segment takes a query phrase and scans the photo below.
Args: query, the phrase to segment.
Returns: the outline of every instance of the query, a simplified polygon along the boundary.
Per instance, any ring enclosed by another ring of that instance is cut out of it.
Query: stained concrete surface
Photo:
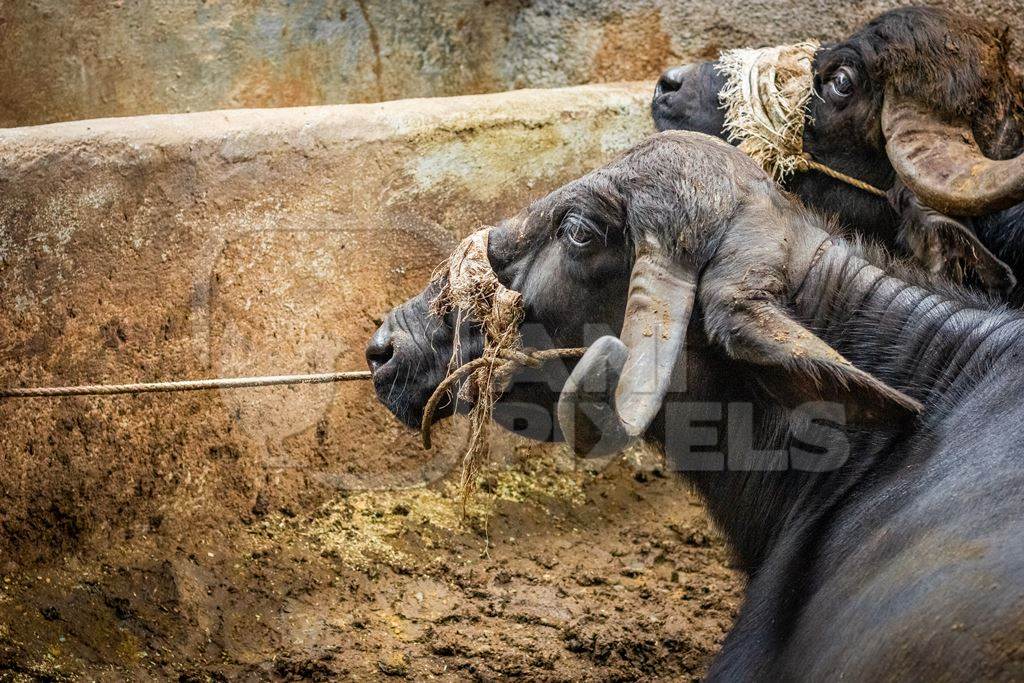
[[[651,132],[646,109],[649,83],[331,107],[233,111],[99,120],[0,131],[0,384],[46,385],[362,369],[364,343],[387,310],[421,288],[461,235],[516,211],[530,200],[604,162]],[[168,527],[198,528],[272,509],[302,509],[335,492],[423,483],[449,470],[460,442],[448,438],[440,452],[422,452],[415,436],[380,408],[368,382],[336,385],[141,396],[0,401],[0,554],[50,554]]]
[[[665,66],[716,55],[722,48],[841,36],[879,12],[905,3],[894,0],[309,0],[264,2],[180,0],[10,0],[0,5],[0,127],[90,118],[248,107],[270,107],[364,102],[654,78]],[[1018,0],[957,0],[941,3],[1009,27],[1013,36],[1024,36],[1024,19]]]

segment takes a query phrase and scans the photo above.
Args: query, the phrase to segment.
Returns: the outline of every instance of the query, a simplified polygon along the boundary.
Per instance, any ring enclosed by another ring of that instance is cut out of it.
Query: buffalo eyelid
[[[594,237],[599,237],[604,245],[608,245],[608,234],[607,229],[601,229],[596,222],[586,216],[578,210],[570,209],[563,216],[555,233],[559,238],[566,237],[576,249],[588,246]]]

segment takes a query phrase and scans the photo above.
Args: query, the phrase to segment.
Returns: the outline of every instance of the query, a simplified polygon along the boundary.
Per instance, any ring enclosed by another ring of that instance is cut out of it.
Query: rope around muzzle
[[[544,362],[560,358],[581,357],[586,348],[523,349],[519,329],[525,315],[522,294],[502,285],[491,267],[488,255],[489,226],[466,237],[434,275],[439,286],[438,293],[430,306],[431,313],[439,317],[454,313],[452,359],[448,374],[434,391],[425,406],[421,426],[421,434],[424,448],[431,448],[431,430],[438,405],[458,381],[465,381],[454,401],[462,399],[473,404],[469,412],[470,431],[462,465],[461,484],[464,500],[474,487],[478,470],[490,455],[488,432],[494,405],[517,370],[526,367],[537,367]],[[463,323],[468,321],[479,323],[483,337],[483,351],[480,357],[460,365],[461,351],[460,335]]]
[[[454,384],[489,364],[494,366],[496,379],[503,381],[523,367],[540,367],[544,362],[562,358],[580,358],[587,351],[586,347],[576,347],[539,350],[508,351],[496,350],[489,356],[482,356],[458,367],[441,382],[432,394],[424,409],[421,430],[423,447],[428,450],[432,448],[431,431],[434,421],[434,416],[441,399],[445,397]]]
[[[866,182],[831,168],[814,160],[803,149],[803,136],[807,105],[813,94],[812,60],[820,46],[815,40],[792,45],[753,49],[736,49],[721,53],[718,71],[727,79],[720,96],[726,113],[724,129],[730,141],[735,143],[777,181],[781,182],[795,171],[815,170],[861,190],[883,198],[887,196],[886,192]]]

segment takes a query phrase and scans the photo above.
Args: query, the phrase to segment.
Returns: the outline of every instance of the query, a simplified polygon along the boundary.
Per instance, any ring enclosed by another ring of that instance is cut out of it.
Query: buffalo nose
[[[659,79],[656,86],[655,97],[669,92],[675,92],[679,90],[682,84],[684,78],[691,65],[686,66],[674,67],[669,69],[664,72]]]
[[[376,373],[378,369],[390,361],[394,354],[394,347],[390,330],[386,322],[376,331],[366,347],[365,354],[368,365],[371,372]]]

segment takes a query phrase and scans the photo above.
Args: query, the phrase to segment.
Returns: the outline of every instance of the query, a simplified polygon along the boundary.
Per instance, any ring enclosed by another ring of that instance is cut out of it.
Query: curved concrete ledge
[[[0,384],[35,385],[332,370],[363,367],[362,346],[383,312],[421,287],[457,238],[514,211],[531,199],[603,162],[651,133],[646,106],[651,83],[639,83],[372,104],[271,110],[246,110],[86,121],[0,131]],[[272,509],[313,504],[334,486],[348,489],[412,484],[436,476],[450,466],[454,447],[428,454],[376,404],[368,383],[208,393],[0,402],[0,549],[23,552],[88,544],[160,528],[196,529]]]

